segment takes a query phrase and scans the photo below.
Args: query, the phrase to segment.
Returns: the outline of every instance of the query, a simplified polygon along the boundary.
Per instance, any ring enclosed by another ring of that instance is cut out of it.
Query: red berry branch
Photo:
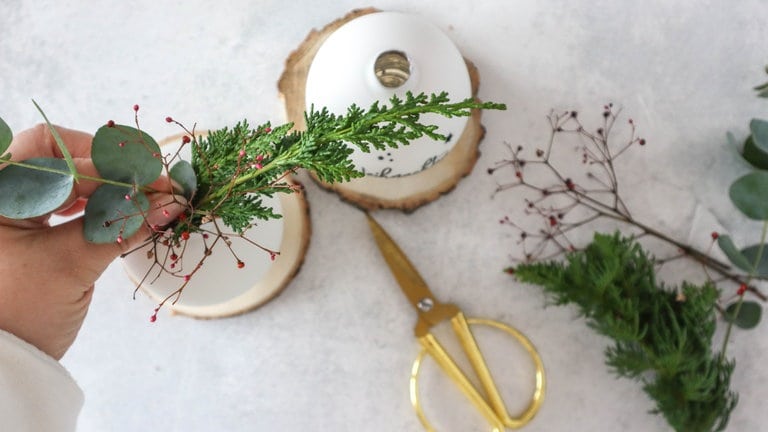
[[[523,255],[512,258],[519,263],[550,259],[580,248],[572,239],[575,230],[592,225],[601,220],[615,221],[632,229],[636,238],[647,236],[658,239],[674,248],[678,253],[672,257],[656,260],[658,265],[677,259],[690,259],[702,265],[708,277],[711,271],[718,275],[714,282],[730,281],[745,288],[739,292],[747,291],[765,301],[767,297],[748,281],[765,277],[751,277],[735,272],[731,266],[712,257],[708,251],[702,251],[673,237],[634,217],[623,196],[624,192],[615,162],[633,148],[645,146],[647,141],[637,134],[636,125],[632,118],[626,121],[626,134],[622,139],[616,130],[621,112],[610,104],[603,106],[599,128],[591,128],[584,125],[576,111],[552,112],[548,116],[550,132],[547,144],[530,152],[522,146],[508,146],[510,156],[489,169],[488,173],[500,178],[502,172],[512,173],[508,181],[499,181],[494,194],[516,189],[522,192],[525,215],[540,219],[536,229],[527,227],[507,215],[499,222],[516,230]],[[575,163],[568,147],[559,140],[566,136],[576,136],[579,144],[574,147],[579,163]],[[715,233],[711,236],[713,244],[721,237]]]

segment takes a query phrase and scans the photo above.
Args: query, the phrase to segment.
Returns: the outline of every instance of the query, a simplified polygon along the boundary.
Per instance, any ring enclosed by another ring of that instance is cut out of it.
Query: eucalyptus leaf
[[[191,200],[195,193],[197,188],[197,177],[191,164],[187,161],[181,160],[171,167],[169,174],[172,179],[182,186],[184,196],[187,200]]]
[[[74,177],[70,174],[66,161],[56,158],[35,158],[23,161],[27,164],[44,169],[47,171],[14,165],[10,165],[0,171],[0,215],[14,219],[23,219],[45,215],[59,208],[70,196],[74,183]]]
[[[42,109],[33,98],[32,102],[45,121],[53,138],[57,145],[65,161],[69,171],[74,178],[77,179],[78,175],[74,161],[69,151],[55,127],[51,123]]]
[[[160,149],[155,140],[147,134],[129,126],[115,124],[111,126],[107,125],[100,127],[93,138],[91,157],[95,166],[102,177],[111,180],[143,186],[153,182],[160,176],[163,166],[159,157]]]
[[[5,121],[0,117],[0,155],[2,155],[6,152],[10,145],[12,141],[13,135],[12,131]]]
[[[730,304],[726,309],[725,317],[728,322],[732,322],[737,326],[743,329],[751,329],[757,326],[761,319],[762,311],[762,307],[757,303],[753,301],[744,301],[738,311],[738,313],[734,318],[734,315],[738,306],[738,302]]]
[[[734,182],[729,189],[729,196],[736,207],[749,218],[759,220],[764,220],[768,219],[768,172],[764,171],[756,171],[741,177]]]
[[[133,188],[108,184],[103,184],[91,195],[85,208],[84,225],[84,235],[87,240],[94,243],[112,243],[117,241],[119,237],[128,238],[137,232],[144,223],[144,216],[149,208],[149,200],[143,192],[133,190]]]
[[[753,271],[752,264],[742,253],[736,246],[729,235],[720,235],[717,240],[719,247],[728,258],[731,263],[742,270],[749,273]]]
[[[750,129],[751,135],[754,141],[755,146],[760,149],[765,153],[768,153],[768,121],[760,119],[752,119],[750,122]]]
[[[761,169],[768,169],[768,153],[756,145],[752,136],[749,136],[745,141],[742,154],[744,159],[756,168]]]
[[[754,87],[754,91],[758,91],[758,97],[768,97],[768,82],[765,83]]]
[[[768,276],[768,246],[765,246],[762,251],[759,262],[754,267],[754,275],[759,277]],[[741,251],[742,256],[749,262],[751,267],[757,262],[757,255],[760,250],[761,244],[756,244],[746,248]]]

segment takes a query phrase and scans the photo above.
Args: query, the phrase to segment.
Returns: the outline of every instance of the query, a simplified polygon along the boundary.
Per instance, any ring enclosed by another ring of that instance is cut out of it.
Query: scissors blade
[[[405,254],[377,221],[370,216],[366,211],[366,215],[375,240],[387,264],[398,283],[411,304],[419,311],[429,310],[437,302],[426,283]]]

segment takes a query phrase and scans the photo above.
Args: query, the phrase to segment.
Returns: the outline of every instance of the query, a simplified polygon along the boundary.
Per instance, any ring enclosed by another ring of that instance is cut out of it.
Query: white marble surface
[[[743,137],[750,117],[768,117],[768,102],[755,98],[750,88],[765,78],[768,5],[763,1],[505,1],[292,1],[41,1],[3,0],[0,16],[0,114],[17,131],[41,121],[29,99],[35,97],[55,123],[92,132],[108,119],[130,119],[134,102],[141,105],[143,127],[157,137],[176,132],[162,121],[168,115],[207,127],[221,127],[245,117],[254,122],[283,120],[276,85],[285,58],[309,32],[357,7],[372,6],[421,14],[444,30],[480,69],[480,98],[508,103],[509,111],[484,114],[488,131],[476,169],[452,193],[414,213],[378,212],[378,219],[404,247],[439,296],[462,305],[469,315],[489,316],[516,325],[537,344],[548,370],[547,401],[527,431],[667,431],[664,420],[645,413],[652,406],[637,384],[614,378],[601,363],[604,344],[569,308],[545,308],[539,289],[521,286],[500,271],[517,248],[510,232],[497,224],[498,218],[513,211],[520,200],[511,193],[490,198],[496,183],[484,170],[505,155],[504,142],[534,145],[547,137],[546,115],[551,108],[576,108],[596,122],[603,102],[619,103],[635,120],[650,145],[633,155],[625,171],[637,214],[682,238],[699,239],[721,225],[741,241],[756,236],[756,225],[744,222],[726,199],[727,184],[746,170],[724,142],[727,129]],[[415,318],[384,266],[360,213],[307,181],[313,228],[310,248],[301,272],[282,295],[258,311],[231,319],[204,321],[162,315],[154,325],[147,321],[154,305],[144,297],[131,301],[132,286],[116,261],[99,281],[91,310],[79,338],[63,361],[87,394],[79,425],[81,431],[414,431],[422,429],[410,408],[407,389],[409,367],[417,348],[411,334]],[[768,327],[764,322],[755,332],[736,332],[728,351],[738,362],[732,385],[742,395],[728,430],[753,431],[765,429],[768,413],[764,408]],[[433,401],[441,424],[466,420],[459,396],[447,390]],[[515,362],[493,354],[502,378],[515,377]],[[481,421],[467,425],[455,430],[488,430]]]

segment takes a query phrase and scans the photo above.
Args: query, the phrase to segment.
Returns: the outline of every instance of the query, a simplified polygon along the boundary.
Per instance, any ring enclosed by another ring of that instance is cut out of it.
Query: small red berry
[[[737,295],[742,296],[744,295],[747,290],[747,285],[745,284],[741,284],[738,289],[737,294]]]
[[[184,278],[185,281],[189,281],[191,279],[191,275],[187,274],[189,275],[185,275]]]
[[[554,226],[553,227],[557,225],[557,219],[553,216],[549,216],[549,222],[550,226]]]
[[[154,323],[157,319],[157,313],[155,313],[149,318],[150,322]]]
[[[126,194],[124,198],[125,198],[125,200],[129,201],[131,200],[131,196],[128,194]]]
[[[176,264],[175,263],[171,263],[170,266],[171,269],[175,268]]]
[[[109,120],[107,123],[107,127],[111,127],[110,128],[115,126],[115,122],[113,120]]]
[[[254,169],[255,169],[259,170],[263,168],[263,165],[261,163],[257,163],[253,165]]]
[[[170,255],[170,259],[174,261],[176,261],[178,259],[178,255],[174,253]]]
[[[186,144],[190,142],[191,142],[191,138],[187,135],[184,135],[182,139],[182,143]]]
[[[186,220],[186,214],[182,213],[178,216],[178,220],[182,222]]]
[[[570,178],[567,178],[565,181],[566,187],[570,190],[574,190],[575,186],[573,182]]]
[[[644,146],[646,144],[646,140],[644,139],[640,139],[639,141],[639,145]]]
[[[201,236],[205,239],[208,239],[209,237],[210,236],[206,233],[205,233]]]
[[[139,105],[137,104],[136,104],[134,106],[133,104],[133,109],[136,113],[139,109]]]
[[[713,240],[717,240],[719,237],[719,233],[717,232],[713,232],[712,231],[711,236]]]
[[[118,235],[116,239],[116,241],[119,245],[120,244],[123,242],[123,237],[120,235]]]
[[[270,252],[270,258],[273,262],[276,258],[276,254],[274,252]]]
[[[124,147],[126,143],[125,141],[122,141],[118,143],[118,146],[122,148]]]
[[[171,123],[173,122],[173,118],[169,116],[165,118],[165,120],[167,123]]]
[[[181,233],[181,238],[184,240],[188,240],[190,237],[190,233],[187,231],[185,231]]]
[[[238,261],[237,263],[237,267],[239,268],[243,268],[245,265],[246,264],[242,261]]]
[[[264,129],[265,134],[266,133],[269,133],[273,130],[269,127],[268,127]]]
[[[240,158],[244,157],[246,154],[245,150],[240,150],[239,155]]]
[[[257,155],[255,159],[258,162],[262,162],[264,158],[264,156],[260,154],[261,155]]]

